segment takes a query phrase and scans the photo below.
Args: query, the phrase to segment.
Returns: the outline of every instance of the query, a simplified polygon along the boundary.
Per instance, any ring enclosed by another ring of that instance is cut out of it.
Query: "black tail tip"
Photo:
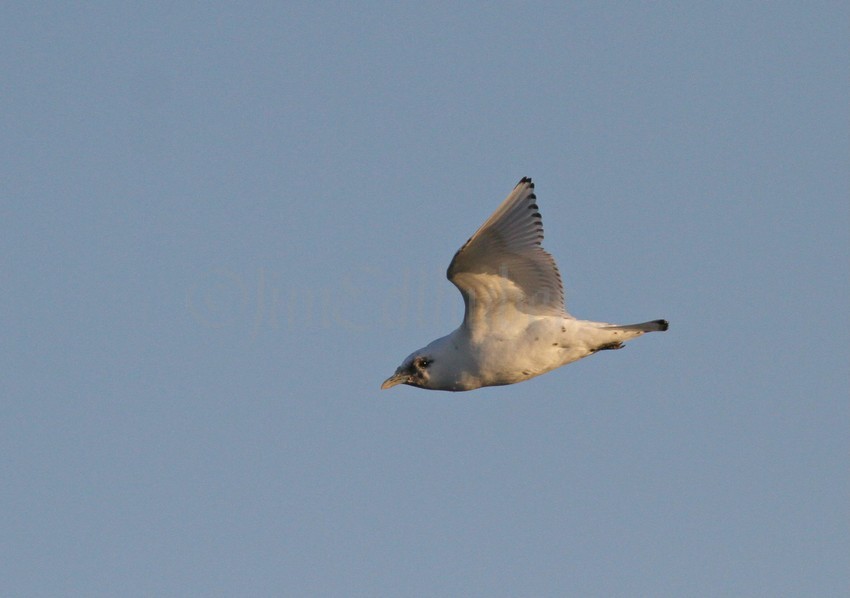
[[[667,320],[661,319],[660,320],[656,320],[655,322],[658,326],[658,330],[661,331],[667,331],[669,327],[669,324]]]

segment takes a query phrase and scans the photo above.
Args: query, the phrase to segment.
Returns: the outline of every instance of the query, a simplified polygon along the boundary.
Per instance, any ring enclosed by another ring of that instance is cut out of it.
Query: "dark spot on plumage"
[[[556,342],[551,345],[553,346],[558,346],[558,343]]]
[[[625,346],[622,342],[616,341],[617,342],[612,342],[601,346],[594,351],[609,350],[615,350],[623,348]]]
[[[566,332],[566,329],[563,325],[561,329],[563,331],[561,332]]]
[[[538,212],[534,212],[536,213],[532,214],[532,217],[541,218],[541,214]]]
[[[536,203],[533,203],[528,206],[528,209],[535,210],[535,211],[539,210],[539,208]],[[533,195],[529,197],[534,197]],[[537,214],[538,216],[540,215],[538,214]]]
[[[539,341],[539,337],[535,337],[535,341]]]

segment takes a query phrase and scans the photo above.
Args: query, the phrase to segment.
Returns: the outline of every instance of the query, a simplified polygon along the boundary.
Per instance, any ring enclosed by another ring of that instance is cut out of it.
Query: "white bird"
[[[386,389],[401,383],[431,390],[466,391],[486,386],[505,385],[524,381],[603,350],[623,348],[623,343],[647,332],[668,330],[668,323],[665,319],[625,326],[576,319],[565,311],[562,281],[553,257],[542,248],[543,230],[532,180],[526,177],[522,179],[499,207],[455,255],[447,271],[447,277],[460,291],[466,304],[462,325],[451,333],[412,353],[380,387]]]

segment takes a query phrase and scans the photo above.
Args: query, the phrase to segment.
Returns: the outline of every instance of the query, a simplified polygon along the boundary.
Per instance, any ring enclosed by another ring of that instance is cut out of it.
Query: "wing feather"
[[[521,180],[509,195],[490,217],[456,253],[447,271],[447,277],[460,290],[466,305],[464,325],[468,327],[508,305],[526,314],[560,315],[569,317],[564,308],[564,295],[562,281],[554,258],[542,248],[543,232],[542,219],[536,201],[533,182],[527,177]]]

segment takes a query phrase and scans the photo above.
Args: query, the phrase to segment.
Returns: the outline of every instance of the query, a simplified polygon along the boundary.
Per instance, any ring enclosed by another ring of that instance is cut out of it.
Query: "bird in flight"
[[[465,391],[487,386],[506,385],[524,381],[603,350],[621,349],[624,342],[648,332],[668,330],[668,321],[661,319],[638,324],[620,325],[576,319],[566,311],[562,281],[554,258],[542,248],[543,230],[533,182],[527,177],[521,180],[494,213],[456,253],[447,270],[447,277],[461,292],[465,305],[464,321],[456,330],[409,355],[380,388],[385,389],[401,384],[432,390]]]

